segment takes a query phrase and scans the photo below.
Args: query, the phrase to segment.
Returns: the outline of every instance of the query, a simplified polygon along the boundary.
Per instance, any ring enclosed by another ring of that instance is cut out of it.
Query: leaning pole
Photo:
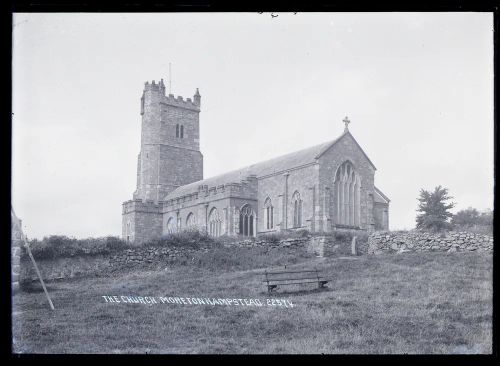
[[[21,226],[20,228],[19,223],[12,207],[11,208],[13,217],[15,221],[15,225],[18,227],[21,237],[22,240],[35,269],[42,286],[50,306],[51,310],[54,310],[54,307],[48,292],[45,285],[39,269],[33,256],[29,245],[27,241],[26,237],[23,232]]]

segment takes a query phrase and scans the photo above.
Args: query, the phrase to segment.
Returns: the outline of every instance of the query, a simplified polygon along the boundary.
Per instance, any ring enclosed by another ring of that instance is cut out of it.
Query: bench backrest
[[[266,282],[275,282],[295,280],[319,280],[321,277],[321,273],[316,269],[312,270],[308,270],[288,271],[277,271],[269,272],[266,270],[264,274]]]

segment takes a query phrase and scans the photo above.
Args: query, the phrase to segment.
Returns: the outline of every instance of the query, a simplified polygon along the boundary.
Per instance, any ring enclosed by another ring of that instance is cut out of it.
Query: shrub
[[[334,234],[335,241],[344,242],[351,242],[353,236],[350,232],[346,231],[336,231]]]
[[[258,240],[264,240],[272,244],[276,244],[283,240],[294,238],[304,238],[308,237],[312,235],[308,230],[303,229],[299,230],[283,230],[259,235]]]
[[[280,242],[282,240],[286,239],[286,235],[282,233],[271,233],[267,234],[263,234],[259,236],[259,239],[267,242],[272,244],[276,244]]]

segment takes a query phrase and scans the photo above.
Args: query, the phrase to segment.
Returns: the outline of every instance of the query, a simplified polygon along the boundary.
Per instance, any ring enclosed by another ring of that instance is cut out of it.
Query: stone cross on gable
[[[350,122],[350,121],[347,116],[346,116],[343,121],[345,125],[345,129],[344,132],[347,132],[348,130],[348,125]]]

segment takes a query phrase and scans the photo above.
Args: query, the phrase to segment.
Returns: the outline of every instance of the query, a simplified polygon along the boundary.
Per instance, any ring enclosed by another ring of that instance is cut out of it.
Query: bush
[[[349,242],[349,244],[352,240],[353,236],[351,232],[345,231],[335,231],[334,234],[335,241],[342,242],[342,243]]]
[[[41,240],[35,239],[29,241],[30,248],[33,255],[36,259],[51,259],[63,257],[69,257],[83,255],[95,255],[106,254],[123,249],[130,248],[130,245],[120,238],[111,236],[98,238],[94,238],[78,239],[65,236],[56,235],[52,235]],[[22,250],[22,256],[27,255],[26,249],[23,245]]]
[[[305,238],[311,236],[311,234],[308,230],[303,229],[299,230],[285,230],[273,232],[265,234],[258,235],[258,240],[264,240],[272,244],[276,244],[283,240],[294,238]]]

